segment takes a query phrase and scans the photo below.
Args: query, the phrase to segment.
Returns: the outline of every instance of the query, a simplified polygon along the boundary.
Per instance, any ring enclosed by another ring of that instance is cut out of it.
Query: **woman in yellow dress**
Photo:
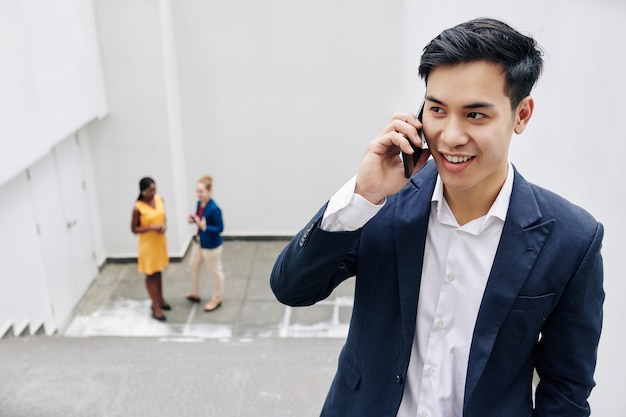
[[[156,192],[156,186],[153,178],[145,177],[139,182],[140,193],[134,206],[131,225],[132,232],[138,235],[139,246],[138,255],[138,271],[146,274],[146,287],[152,302],[152,318],[161,321],[167,320],[162,310],[171,310],[170,306],[163,297],[162,284],[162,271],[169,263],[165,233],[166,229],[166,219],[163,199]]]

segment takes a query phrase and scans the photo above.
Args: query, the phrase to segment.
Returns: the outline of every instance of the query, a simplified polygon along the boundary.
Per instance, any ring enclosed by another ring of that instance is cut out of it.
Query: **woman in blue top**
[[[189,223],[195,223],[198,227],[197,235],[195,236],[189,265],[192,281],[192,291],[185,294],[188,300],[196,303],[200,302],[200,273],[203,260],[207,266],[213,285],[210,299],[204,306],[204,311],[210,312],[215,310],[222,305],[224,278],[221,256],[223,247],[221,233],[223,229],[223,221],[220,209],[211,197],[212,185],[212,176],[206,175],[199,179],[195,189],[198,200],[195,213],[188,216]]]

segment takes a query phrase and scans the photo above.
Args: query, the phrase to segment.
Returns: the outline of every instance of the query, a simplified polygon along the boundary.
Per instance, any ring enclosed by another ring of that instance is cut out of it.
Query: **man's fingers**
[[[393,115],[386,127],[371,141],[362,159],[357,176],[355,191],[371,202],[376,204],[387,196],[397,193],[408,181],[404,174],[404,167],[400,152],[414,154],[414,148],[420,147],[421,143],[417,130],[421,128],[421,124],[415,115],[410,113],[400,113]]]
[[[411,176],[413,175],[423,167],[426,163],[431,154],[430,149],[426,148],[427,149],[422,149],[422,151],[418,159],[418,162],[416,163],[412,173]]]
[[[407,138],[403,133],[392,131],[381,135],[371,143],[372,149],[373,152],[380,155],[393,154],[397,154],[401,151],[409,154],[413,154],[413,149]]]
[[[391,119],[389,123],[380,134],[379,137],[383,137],[390,133],[396,133],[403,137],[416,146],[421,148],[421,140],[418,135],[417,131],[422,125],[413,114],[402,114],[401,115],[397,115]],[[395,145],[401,146],[398,141],[394,141]],[[405,152],[407,151],[402,147]],[[408,153],[413,153],[409,151]]]
[[[393,114],[389,122],[390,123],[391,123],[397,120],[410,124],[414,125],[416,122],[419,123],[415,114],[409,113],[397,113]]]
[[[415,118],[415,123],[410,123],[404,120],[396,119],[392,119],[383,131],[383,132],[387,132],[394,131],[405,134],[409,134],[412,132],[416,132],[418,127],[421,127],[421,123]]]

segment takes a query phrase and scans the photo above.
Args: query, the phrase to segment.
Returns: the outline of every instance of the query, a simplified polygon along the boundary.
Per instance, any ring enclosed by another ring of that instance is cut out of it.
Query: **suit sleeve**
[[[597,351],[602,325],[602,309],[604,299],[603,280],[603,265],[600,251],[604,228],[598,223],[592,240],[575,274],[568,284],[556,308],[547,320],[542,331],[542,335],[538,345],[536,367],[540,380],[536,392],[534,417],[549,417],[560,416],[565,417],[590,416],[590,409],[587,400],[595,383],[593,379],[597,356]]]
[[[326,207],[323,207],[304,228],[294,237],[277,258],[270,277],[270,285],[277,299],[284,304],[292,306],[304,306],[311,305],[328,297],[336,286],[346,279],[356,274],[357,245],[361,230],[345,232],[329,232],[322,230],[319,226]]]

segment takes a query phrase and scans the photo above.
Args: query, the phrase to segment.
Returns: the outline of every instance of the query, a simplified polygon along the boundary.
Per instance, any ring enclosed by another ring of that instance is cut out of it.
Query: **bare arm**
[[[165,225],[140,226],[140,213],[138,209],[134,207],[132,214],[131,225],[131,229],[132,233],[136,234],[145,233],[149,231],[155,231],[163,228],[163,233],[165,229]]]

